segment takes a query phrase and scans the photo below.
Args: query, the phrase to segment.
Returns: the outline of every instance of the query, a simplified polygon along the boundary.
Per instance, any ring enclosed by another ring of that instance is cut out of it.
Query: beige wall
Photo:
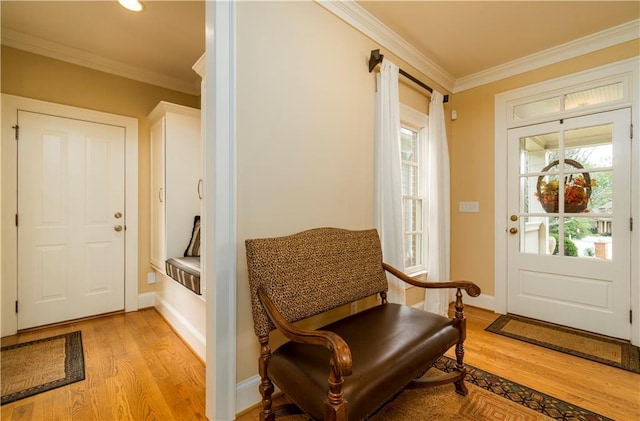
[[[7,47],[2,46],[1,88],[4,93],[137,118],[138,122],[139,160],[138,164],[139,196],[139,224],[138,277],[139,293],[152,291],[154,287],[146,284],[146,273],[151,271],[149,260],[149,131],[146,117],[158,102],[162,100],[193,107],[200,108],[200,101],[199,97],[170,90],[59,61]]]
[[[375,73],[369,73],[367,65],[370,51],[381,47],[313,2],[239,2],[237,6],[238,120],[238,231],[237,380],[241,381],[257,373],[258,342],[253,332],[244,243],[247,238],[286,235],[314,227],[331,226],[363,230],[373,226],[373,128]],[[425,94],[410,86],[402,86],[401,101],[424,112],[428,111]],[[427,78],[383,50],[383,54],[410,73],[442,91]]]
[[[636,40],[603,50],[465,91],[453,95],[451,107],[457,111],[458,119],[452,123],[449,138],[449,145],[451,153],[451,198],[452,202],[451,237],[451,279],[468,279],[477,282],[482,289],[483,294],[494,296],[494,246],[495,242],[494,205],[494,96],[500,93],[636,56],[640,53],[640,41]],[[459,201],[480,201],[480,213],[458,213],[458,205]]]

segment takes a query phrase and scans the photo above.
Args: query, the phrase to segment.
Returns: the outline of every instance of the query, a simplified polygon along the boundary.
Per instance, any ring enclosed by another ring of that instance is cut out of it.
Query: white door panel
[[[508,140],[508,256],[508,312],[629,340],[631,330],[629,322],[631,249],[630,230],[630,109],[614,111],[509,130]]]
[[[19,304],[18,328],[21,329],[124,309],[124,128],[23,111],[18,112],[18,122],[21,131],[18,143],[18,297]],[[116,226],[123,227],[118,232]]]

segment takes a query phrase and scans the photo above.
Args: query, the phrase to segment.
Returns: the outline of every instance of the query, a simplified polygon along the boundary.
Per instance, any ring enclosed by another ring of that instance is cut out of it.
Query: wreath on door
[[[564,177],[564,213],[581,213],[586,211],[591,194],[593,185],[595,185],[595,180],[591,180],[589,172],[583,172],[580,174],[572,174]],[[559,210],[559,180],[555,179],[548,182],[544,180],[544,174],[538,177],[535,194],[545,211],[549,213],[557,213]],[[564,162],[578,169],[584,168],[579,162],[569,159],[565,159]],[[559,165],[559,161],[555,160],[541,170],[545,172]]]

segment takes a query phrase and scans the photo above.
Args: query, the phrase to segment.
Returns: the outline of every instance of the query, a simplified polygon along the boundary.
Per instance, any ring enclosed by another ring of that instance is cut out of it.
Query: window
[[[594,112],[601,108],[610,108],[629,100],[628,80],[624,77],[616,77],[578,85],[574,89],[563,87],[550,93],[519,99],[511,104],[511,120],[518,126],[522,125],[523,120],[547,119],[569,113],[573,111],[584,113],[586,109]]]
[[[405,273],[414,274],[426,271],[427,253],[427,237],[425,212],[427,208],[426,194],[427,190],[426,157],[426,130],[420,130],[427,126],[427,116],[414,110],[401,106],[401,138],[403,222],[404,269]]]

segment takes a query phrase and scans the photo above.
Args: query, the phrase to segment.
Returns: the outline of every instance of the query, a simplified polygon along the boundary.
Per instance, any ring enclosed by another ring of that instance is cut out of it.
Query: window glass
[[[624,98],[622,81],[617,83],[587,89],[565,95],[565,110],[573,109],[610,102]]]
[[[616,82],[590,88],[537,100],[513,106],[513,120],[523,120],[551,114],[569,110],[574,110],[579,108],[605,104],[615,101],[625,99],[624,82]]]
[[[549,114],[555,112],[561,111],[562,98],[558,96],[516,106],[513,109],[513,120],[519,120],[541,115]]]
[[[420,183],[422,166],[421,147],[418,133],[416,129],[404,125],[401,129],[402,186],[403,202],[404,261],[405,270],[409,273],[424,270],[424,262],[423,243],[424,239],[423,226],[423,195]]]

